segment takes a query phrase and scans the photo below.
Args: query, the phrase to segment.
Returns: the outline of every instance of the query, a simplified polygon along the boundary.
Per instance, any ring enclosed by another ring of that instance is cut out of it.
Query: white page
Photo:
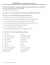
[[[50,1],[48,0],[17,0],[19,1],[15,0],[0,0],[0,65],[50,65]]]

